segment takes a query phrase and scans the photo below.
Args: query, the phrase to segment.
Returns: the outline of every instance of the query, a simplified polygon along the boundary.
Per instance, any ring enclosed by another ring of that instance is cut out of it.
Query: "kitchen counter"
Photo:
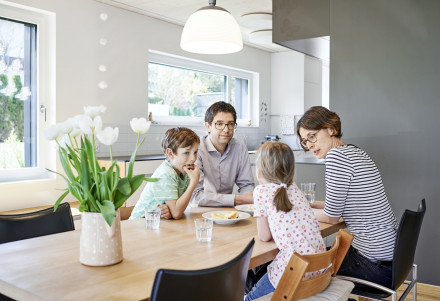
[[[317,164],[321,165],[325,163],[323,159],[317,159],[312,153],[306,152],[299,150],[294,150],[295,160],[297,164]],[[143,161],[160,160],[164,160],[165,156],[162,154],[153,154],[151,155],[139,155],[136,157],[136,161]],[[129,162],[130,158],[130,156],[114,156],[113,159],[119,162]],[[107,157],[103,158],[99,158],[99,160],[110,160],[108,159],[110,158]],[[249,154],[254,154],[256,153],[255,149],[254,151],[249,151]]]

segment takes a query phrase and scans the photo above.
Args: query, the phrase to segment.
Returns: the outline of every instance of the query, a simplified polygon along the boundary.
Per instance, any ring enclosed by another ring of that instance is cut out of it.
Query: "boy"
[[[160,179],[156,182],[148,182],[143,191],[131,214],[130,219],[140,218],[144,216],[144,211],[153,209],[157,207],[161,207],[161,217],[167,217],[170,213],[172,218],[176,219],[180,219],[190,200],[191,196],[199,181],[200,171],[198,167],[194,164],[197,158],[197,153],[200,141],[199,137],[191,129],[179,127],[180,128],[172,128],[166,131],[165,136],[162,140],[162,149],[166,156],[165,161],[157,168],[151,177]]]

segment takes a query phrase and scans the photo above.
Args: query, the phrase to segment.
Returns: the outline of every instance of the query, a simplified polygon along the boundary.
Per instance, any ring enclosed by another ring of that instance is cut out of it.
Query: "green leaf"
[[[54,205],[54,212],[56,211],[59,205],[64,198],[68,195],[69,191],[69,190],[66,189],[66,190],[57,200]]]
[[[120,179],[118,184],[117,189],[119,191],[124,195],[129,196],[131,195],[131,187],[129,179],[126,177]]]
[[[101,203],[103,204],[99,204],[100,210],[105,220],[109,226],[111,226],[114,220],[115,216],[115,207],[113,203],[108,200],[105,200]]]
[[[144,180],[145,176],[141,174],[142,175],[137,175],[133,177],[133,178],[129,180],[129,183],[131,191],[129,194],[116,194],[114,200],[115,208],[120,208],[129,197],[140,187]],[[127,179],[125,178],[124,178],[120,180]]]
[[[90,178],[90,173],[89,169],[88,162],[87,154],[84,148],[83,149],[84,145],[83,141],[81,141],[81,145],[82,149],[80,155],[81,168],[81,172],[82,176],[80,178],[81,184],[83,185],[84,189],[89,190],[90,188],[90,181],[89,176]]]
[[[131,156],[128,169],[127,176],[130,180],[132,178],[133,174],[133,168],[136,156],[136,154],[138,149],[143,143],[145,140],[145,136],[140,143],[136,145],[136,146]]]
[[[160,180],[158,178],[154,178],[144,177],[144,181],[151,182],[157,182]]]
[[[66,150],[62,148],[59,148],[59,155],[61,164],[66,174],[70,181],[75,181],[75,177],[72,171],[69,163],[67,157],[68,159],[68,156]]]

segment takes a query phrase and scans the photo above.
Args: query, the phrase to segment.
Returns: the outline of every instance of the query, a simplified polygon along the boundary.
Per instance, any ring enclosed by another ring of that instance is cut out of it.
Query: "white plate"
[[[239,205],[235,206],[235,209],[249,213],[251,215],[253,215],[254,211],[254,204],[245,204],[243,205]]]
[[[250,217],[250,214],[245,212],[238,212],[239,215],[238,218],[230,219],[220,219],[211,217],[211,214],[216,213],[226,213],[231,212],[230,210],[228,211],[214,211],[206,212],[202,214],[203,217],[214,221],[215,223],[220,224],[234,224],[241,220],[246,219]]]

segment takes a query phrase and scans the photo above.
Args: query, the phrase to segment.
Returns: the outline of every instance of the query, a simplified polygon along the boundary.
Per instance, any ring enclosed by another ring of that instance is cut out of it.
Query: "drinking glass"
[[[158,229],[160,224],[160,220],[161,212],[160,208],[155,208],[157,209],[149,210],[145,210],[145,214],[146,226],[147,229]]]
[[[301,183],[301,190],[306,198],[310,203],[312,203],[316,200],[315,199],[316,183]]]
[[[212,236],[213,222],[213,221],[209,219],[202,218],[200,219],[196,219],[194,220],[195,224],[196,237],[197,241],[203,242],[207,242],[211,241]]]

